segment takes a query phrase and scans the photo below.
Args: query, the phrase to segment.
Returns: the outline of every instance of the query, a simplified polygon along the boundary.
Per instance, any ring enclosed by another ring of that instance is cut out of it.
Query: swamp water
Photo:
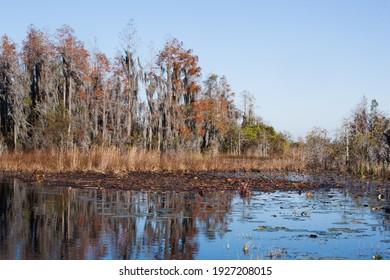
[[[248,199],[240,198],[238,191],[190,192],[173,191],[149,192],[115,190],[64,188],[26,185],[15,179],[2,179],[0,183],[0,259],[201,259],[205,260],[270,259],[368,259],[377,258],[390,259],[390,217],[388,192],[381,196],[376,190],[366,192],[356,188],[332,189],[311,191],[310,196],[296,191],[267,193],[256,192]]]

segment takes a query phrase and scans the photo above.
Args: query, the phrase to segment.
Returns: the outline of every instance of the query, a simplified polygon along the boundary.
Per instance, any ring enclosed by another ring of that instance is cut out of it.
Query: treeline
[[[137,34],[130,23],[120,36],[121,49],[113,59],[109,59],[106,55],[97,49],[91,51],[87,50],[84,43],[76,37],[74,30],[67,25],[58,29],[55,34],[48,34],[31,25],[28,29],[26,37],[19,47],[5,34],[0,40],[0,150],[31,150],[57,147],[63,149],[71,149],[76,147],[82,150],[88,150],[96,146],[134,147],[163,152],[180,151],[242,154],[255,152],[263,156],[282,152],[287,145],[287,138],[254,116],[253,107],[253,95],[244,91],[245,109],[240,111],[232,99],[234,95],[226,77],[210,73],[203,82],[201,68],[198,64],[198,58],[191,49],[186,49],[183,43],[174,38],[169,39],[150,63],[144,63],[136,55],[135,42]]]
[[[329,136],[327,131],[319,128],[315,128],[307,134],[305,141],[301,143],[305,156],[304,160],[311,169],[330,170],[343,170],[358,174],[362,177],[369,175],[375,175],[378,177],[388,177],[390,174],[389,170],[390,154],[390,119],[382,112],[378,111],[378,103],[374,98],[369,105],[366,98],[364,96],[362,100],[347,119],[345,119],[344,123],[333,140]]]
[[[103,151],[106,146],[125,154],[131,151],[151,151],[159,153],[183,152],[187,155],[201,153],[214,156],[219,153],[272,159],[269,168],[300,170],[304,168],[319,170],[345,170],[362,175],[373,174],[389,176],[390,119],[383,113],[378,111],[378,103],[373,99],[370,105],[364,98],[342,126],[336,137],[332,139],[326,130],[315,128],[303,139],[294,142],[287,134],[277,133],[272,126],[266,125],[254,111],[254,96],[245,90],[240,94],[242,105],[241,111],[233,100],[234,94],[225,76],[210,74],[203,79],[202,70],[198,63],[198,57],[180,41],[174,38],[167,40],[161,50],[146,64],[136,55],[135,41],[137,37],[135,29],[130,23],[119,36],[121,48],[112,60],[96,48],[89,52],[81,40],[77,38],[73,29],[65,25],[52,34],[48,34],[33,26],[28,27],[26,38],[19,46],[5,34],[0,40],[0,154],[5,151],[41,151],[47,149],[73,152],[72,168],[76,168],[74,152]],[[237,163],[233,163],[232,169],[242,168],[242,163],[237,156]]]

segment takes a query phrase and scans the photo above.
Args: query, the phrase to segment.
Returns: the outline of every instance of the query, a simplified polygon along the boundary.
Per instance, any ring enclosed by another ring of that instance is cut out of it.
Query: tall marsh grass
[[[262,170],[283,170],[304,171],[304,164],[298,157],[293,155],[282,158],[267,159],[239,157],[227,155],[214,156],[198,154],[191,154],[183,152],[162,154],[156,151],[146,151],[135,148],[127,149],[122,149],[114,147],[97,147],[85,152],[77,148],[70,150],[52,149],[32,151],[14,152],[3,152],[0,156],[0,170],[9,171],[23,171],[28,172],[35,171],[54,172],[87,171],[105,172],[109,171],[116,172],[141,171],[239,171]]]

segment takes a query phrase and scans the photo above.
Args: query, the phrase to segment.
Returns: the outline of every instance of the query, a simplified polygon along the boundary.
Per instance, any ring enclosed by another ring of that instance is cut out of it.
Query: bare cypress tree
[[[130,21],[127,26],[120,35],[120,38],[122,46],[121,64],[122,66],[123,76],[125,77],[124,90],[125,97],[127,102],[126,119],[126,133],[128,140],[131,144],[132,129],[133,130],[136,121],[137,113],[139,89],[139,83],[143,76],[142,69],[139,59],[135,57],[137,40],[137,33],[134,26],[133,21]]]
[[[156,66],[151,62],[148,67],[149,69],[145,75],[146,90],[145,90],[147,99],[149,112],[148,117],[148,125],[147,138],[148,136],[147,145],[149,150],[155,148],[159,151],[161,151],[162,146],[163,128],[162,121],[164,109],[164,95],[167,91],[166,88],[166,84],[161,76],[157,74]]]
[[[96,50],[93,55],[93,67],[90,78],[91,79],[92,95],[91,101],[92,105],[91,109],[93,117],[92,121],[93,125],[93,135],[97,141],[97,143],[106,144],[108,139],[107,127],[108,121],[108,111],[110,100],[110,89],[109,83],[111,68],[109,61],[105,55],[99,51]]]
[[[378,170],[383,170],[386,174],[389,157],[390,147],[386,133],[390,130],[390,120],[385,114],[378,111],[378,102],[372,99],[370,109],[368,107],[368,101],[364,96],[362,100],[357,106],[350,118],[349,124],[350,152],[350,163],[352,168],[362,176],[365,176],[370,173],[379,173]]]

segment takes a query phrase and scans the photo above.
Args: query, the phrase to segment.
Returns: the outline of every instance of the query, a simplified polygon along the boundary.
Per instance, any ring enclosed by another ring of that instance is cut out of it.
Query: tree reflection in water
[[[222,234],[227,227],[227,215],[231,209],[234,194],[220,191],[200,194],[196,192],[146,192],[114,190],[62,188],[35,186],[28,186],[15,180],[0,184],[0,259],[195,259],[199,250],[199,234],[203,234],[213,240],[218,232]]]

